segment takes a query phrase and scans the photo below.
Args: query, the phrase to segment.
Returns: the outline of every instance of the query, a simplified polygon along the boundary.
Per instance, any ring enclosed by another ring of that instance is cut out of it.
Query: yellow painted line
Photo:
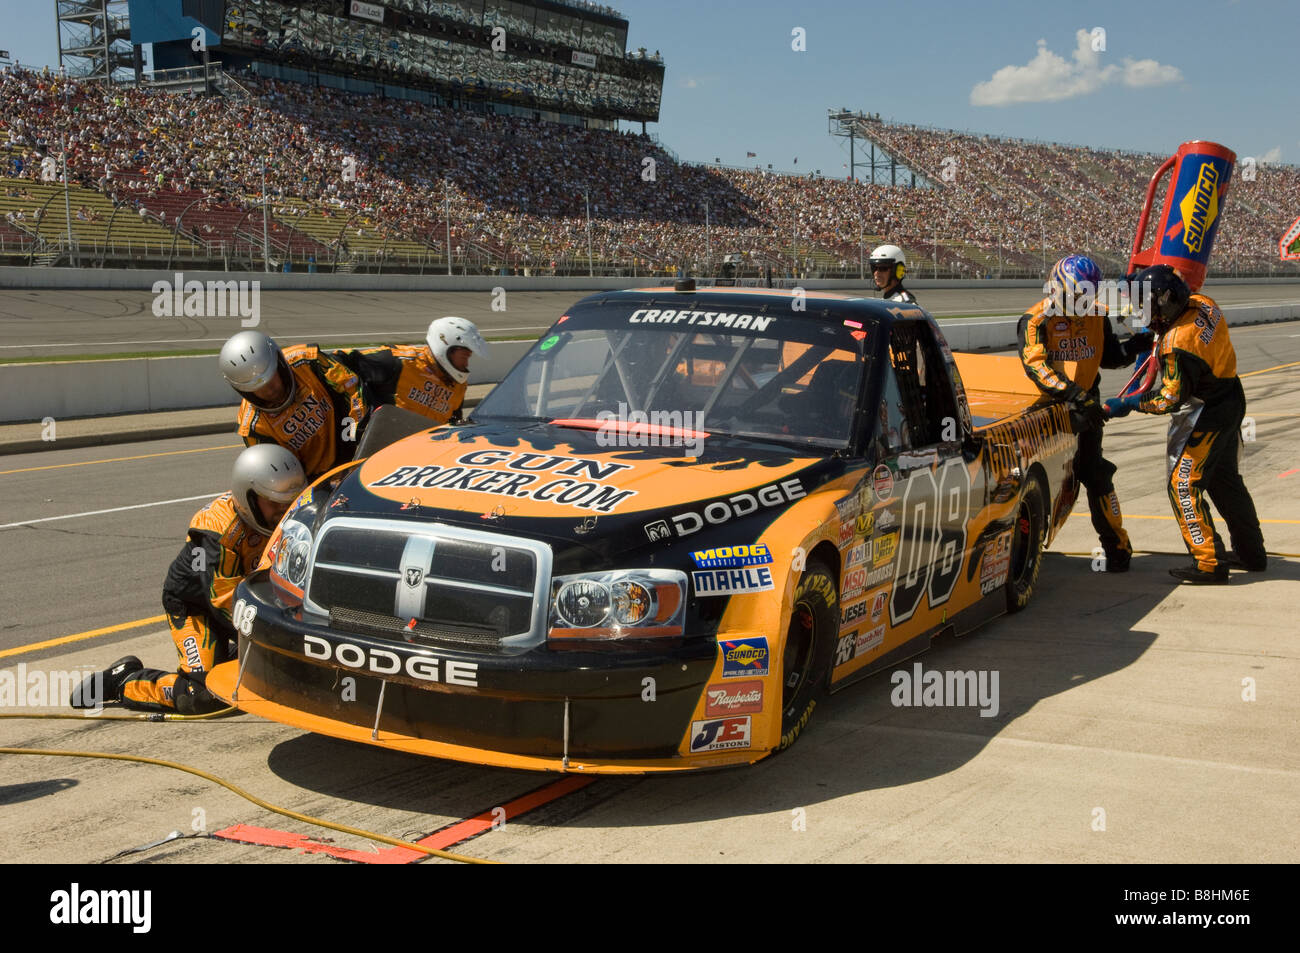
[[[1283,369],[1300,366],[1300,362],[1292,362],[1290,363],[1255,371],[1239,375],[1240,377],[1244,378],[1267,373]]]
[[[0,475],[47,470],[50,469],[75,467],[107,463],[128,461],[172,455],[187,454],[229,449],[242,447],[243,443],[234,445],[225,445],[209,448],[201,448],[178,451],[161,452],[117,458],[53,465],[23,468],[0,471]]]
[[[88,631],[0,651],[0,658],[18,655],[79,641],[83,641],[100,636],[160,622],[166,619],[165,614],[143,619]]]
[[[1135,515],[1124,512],[1123,519],[1175,520],[1175,517],[1171,515]],[[1294,519],[1267,519],[1261,518],[1259,523],[1282,524],[1300,524],[1300,520]]]

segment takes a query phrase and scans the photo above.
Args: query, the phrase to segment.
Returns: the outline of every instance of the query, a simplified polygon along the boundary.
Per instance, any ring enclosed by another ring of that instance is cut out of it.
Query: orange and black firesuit
[[[426,345],[395,345],[335,353],[334,357],[358,374],[368,389],[367,400],[372,407],[389,404],[420,414],[437,424],[459,421],[468,382],[455,382],[432,358]]]
[[[1164,284],[1174,286],[1172,319],[1166,317],[1162,328],[1158,313],[1152,323],[1162,332],[1156,345],[1160,374],[1159,390],[1106,401],[1107,413],[1121,417],[1131,409],[1153,414],[1177,414],[1169,430],[1167,492],[1186,545],[1196,564],[1189,570],[1170,570],[1177,579],[1197,583],[1226,582],[1230,563],[1254,572],[1266,569],[1267,557],[1255,506],[1237,468],[1246,402],[1226,321],[1216,303],[1206,295],[1187,294],[1186,287],[1168,266],[1157,266],[1136,276],[1139,283],[1156,271],[1152,286],[1157,309]],[[1235,558],[1228,560],[1221,535],[1217,533],[1204,498],[1207,493],[1227,524]]]
[[[259,406],[245,397],[239,409],[238,430],[246,445],[273,442],[291,451],[300,461],[309,480],[351,459],[371,409],[355,372],[312,345],[296,345],[283,349],[283,357],[293,377],[293,399],[278,412]]]
[[[256,567],[269,538],[250,525],[237,513],[232,493],[225,493],[196,513],[190,524],[185,543],[170,566],[164,583],[162,600],[178,658],[178,671],[142,669],[129,676],[122,686],[121,700],[126,708],[148,711],[178,711],[187,714],[218,710],[227,706],[207,692],[203,678],[215,665],[233,658],[236,633],[231,618],[235,590],[239,582]]]
[[[1043,393],[1066,400],[1071,404],[1071,422],[1079,436],[1079,446],[1074,461],[1074,475],[1085,487],[1092,522],[1106,556],[1106,570],[1114,573],[1128,570],[1133,547],[1122,524],[1121,510],[1112,479],[1117,467],[1103,456],[1099,368],[1121,367],[1150,346],[1151,335],[1137,335],[1121,343],[1111,325],[1106,308],[1098,302],[1082,308],[1062,308],[1060,295],[1039,301],[1021,316],[1018,326],[1019,353],[1026,372]],[[1066,375],[1064,365],[1068,361],[1077,362],[1073,379]]]

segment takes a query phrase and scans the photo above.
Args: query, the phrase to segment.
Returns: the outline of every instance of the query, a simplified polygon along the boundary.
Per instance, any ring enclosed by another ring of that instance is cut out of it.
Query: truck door
[[[963,430],[958,405],[942,351],[928,323],[920,320],[898,320],[891,326],[890,364],[899,403],[898,414],[903,420],[898,449],[884,460],[889,473],[878,472],[877,488],[892,486],[898,537],[894,544],[895,569],[889,603],[890,625],[895,628],[906,626],[908,636],[933,627],[947,617],[945,607],[954,592],[969,550],[968,531],[972,491],[970,471],[962,454]]]

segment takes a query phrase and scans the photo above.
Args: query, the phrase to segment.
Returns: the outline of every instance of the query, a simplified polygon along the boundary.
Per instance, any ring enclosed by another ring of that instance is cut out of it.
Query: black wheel
[[[1007,610],[1015,613],[1027,606],[1035,590],[1041,564],[1041,557],[1046,535],[1048,505],[1046,492],[1040,478],[1032,477],[1021,496],[1012,528],[1012,545],[1006,590]]]
[[[816,706],[827,692],[831,662],[839,623],[837,581],[830,569],[822,563],[814,561],[807,565],[796,589],[783,652],[782,687],[782,733],[777,752],[791,745],[807,725]]]

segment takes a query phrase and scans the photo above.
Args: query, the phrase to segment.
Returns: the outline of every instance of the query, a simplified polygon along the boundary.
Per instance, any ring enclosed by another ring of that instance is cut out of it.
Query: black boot
[[[1117,548],[1105,550],[1105,571],[1109,573],[1121,573],[1129,571],[1132,554],[1130,550]]]
[[[1170,569],[1169,574],[1180,581],[1196,585],[1223,585],[1229,583],[1229,575],[1227,569],[1221,565],[1212,572],[1207,572],[1194,565],[1190,568],[1178,569]]]
[[[130,676],[144,668],[142,662],[136,656],[127,656],[116,661],[104,671],[87,676],[75,690],[69,700],[70,707],[80,709],[92,709],[101,707],[106,701],[121,701],[121,696],[124,685]]]
[[[1267,555],[1262,552],[1247,559],[1235,551],[1228,556],[1227,565],[1231,568],[1244,570],[1250,572],[1264,572],[1267,567]]]

